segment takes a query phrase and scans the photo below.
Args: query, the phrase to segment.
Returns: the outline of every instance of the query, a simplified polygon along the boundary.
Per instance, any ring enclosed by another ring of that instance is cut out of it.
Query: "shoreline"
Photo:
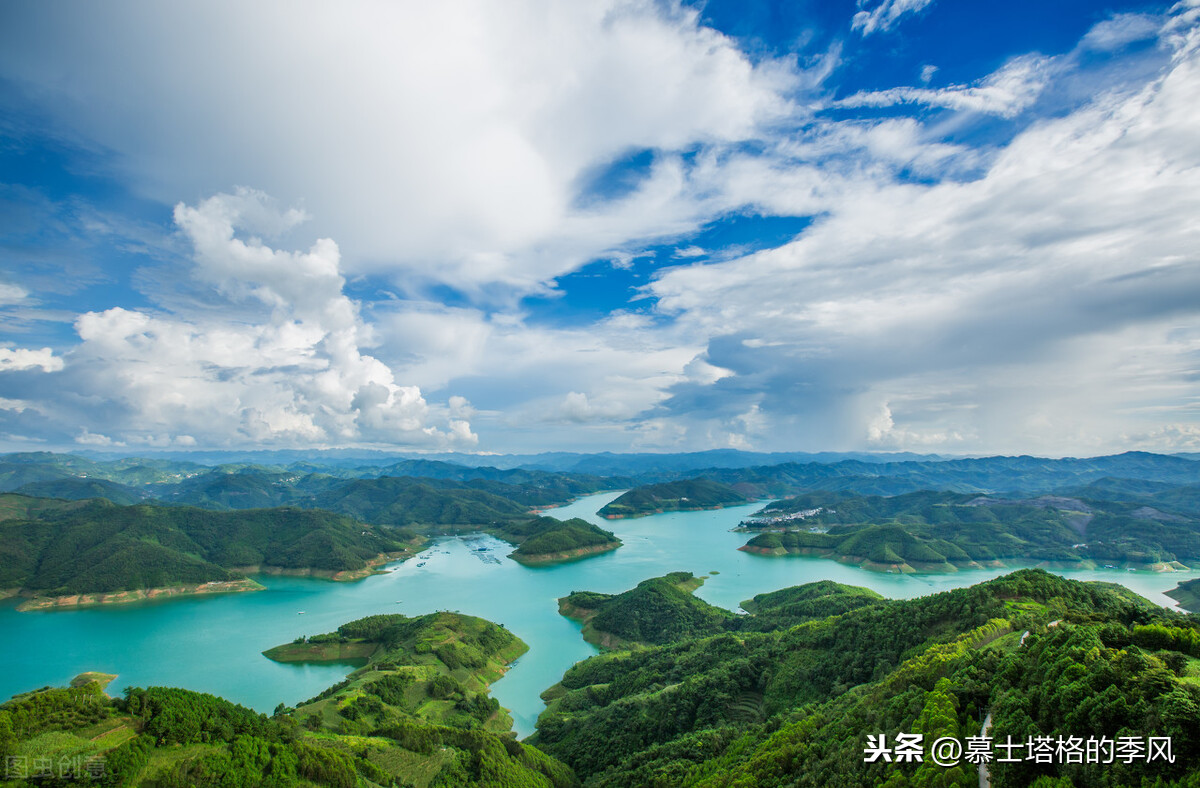
[[[1038,568],[1067,571],[1078,570],[1083,572],[1105,568],[1090,559],[1075,561],[1033,561],[1025,559],[996,559],[981,561],[976,560],[930,564],[915,562],[880,564],[859,556],[839,555],[830,550],[818,548],[802,548],[798,549],[757,547],[747,544],[736,549],[740,551],[767,557],[803,556],[827,559],[883,574],[950,574],[963,570],[995,568],[1006,569]],[[1179,572],[1191,572],[1192,568],[1177,561],[1172,562],[1138,563],[1127,562],[1112,566],[1113,571],[1148,571],[1160,574]]]
[[[351,570],[329,570],[306,567],[293,568],[257,565],[231,567],[230,571],[250,576],[259,575],[307,577],[330,580],[336,582],[347,582],[359,580],[374,575],[387,574],[389,570],[377,569],[382,565],[409,560],[417,555],[416,547],[423,546],[425,539],[420,544],[411,549],[389,553],[381,553],[366,561],[366,566]]]
[[[0,599],[22,596],[26,599],[15,607],[20,612],[40,611],[132,603],[159,599],[266,590],[264,586],[254,580],[251,575],[263,575],[309,577],[337,582],[351,582],[375,575],[386,574],[388,570],[380,570],[379,566],[397,561],[403,561],[416,556],[414,550],[406,550],[402,552],[382,553],[367,561],[365,566],[359,569],[338,571],[307,568],[294,569],[262,566],[235,567],[228,570],[249,576],[240,579],[129,590],[46,596],[20,589],[0,589]]]
[[[98,592],[50,597],[32,596],[15,608],[21,612],[129,603],[156,599],[186,596],[195,596],[265,590],[263,586],[248,577],[237,580],[223,581],[211,581],[206,583],[108,592]]]
[[[516,562],[526,566],[544,566],[570,562],[615,550],[624,544],[619,541],[606,543],[557,552],[522,556],[515,551],[507,556]]]
[[[661,514],[681,512],[685,513],[690,512],[714,511],[757,503],[757,500],[744,500],[709,506],[678,508],[660,508],[648,511],[625,514],[602,514],[603,509],[597,512],[597,515],[607,520],[634,519]]]

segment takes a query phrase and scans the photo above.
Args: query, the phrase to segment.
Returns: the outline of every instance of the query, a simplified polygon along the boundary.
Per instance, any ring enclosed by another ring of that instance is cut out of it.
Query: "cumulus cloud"
[[[76,414],[87,426],[102,416],[104,427],[88,426],[74,439],[80,443],[164,446],[260,444],[275,445],[341,445],[366,443],[440,447],[473,445],[479,440],[466,419],[470,404],[460,397],[445,407],[430,406],[418,386],[399,384],[389,367],[362,349],[371,337],[356,302],[344,294],[338,246],[328,238],[318,240],[306,251],[285,251],[269,247],[256,237],[241,238],[243,224],[279,232],[304,218],[295,211],[277,211],[267,196],[246,189],[175,208],[175,223],[194,251],[191,275],[199,287],[215,288],[228,303],[227,315],[199,317],[117,307],[80,315],[74,324],[81,343],[68,353],[69,364],[45,351],[3,351],[27,368],[36,364],[49,371],[61,371],[61,384],[83,397],[104,396],[108,406],[101,413]]]

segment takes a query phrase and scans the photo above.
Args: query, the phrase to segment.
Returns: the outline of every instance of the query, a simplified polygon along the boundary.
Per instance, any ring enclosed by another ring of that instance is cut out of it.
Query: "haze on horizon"
[[[1200,1],[972,4],[932,0],[848,0],[834,2],[455,0],[443,3],[0,2],[0,451],[363,447],[401,451],[905,451],[946,454],[1094,455],[1132,450],[1200,452]]]

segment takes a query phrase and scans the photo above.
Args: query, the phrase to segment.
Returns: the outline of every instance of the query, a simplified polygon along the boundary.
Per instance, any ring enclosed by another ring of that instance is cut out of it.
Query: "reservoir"
[[[563,519],[580,516],[618,534],[624,547],[579,561],[547,567],[524,567],[506,558],[510,545],[483,534],[430,542],[418,558],[389,566],[391,572],[352,583],[270,576],[256,577],[267,591],[61,610],[17,613],[14,600],[0,602],[0,699],[46,685],[63,685],[78,673],[91,670],[119,674],[108,691],[116,695],[123,687],[168,685],[209,692],[268,713],[280,702],[293,706],[345,677],[353,665],[283,665],[267,660],[260,652],[300,636],[331,632],[341,624],[368,615],[394,613],[418,615],[439,610],[459,611],[503,624],[531,647],[491,692],[512,714],[519,737],[530,734],[543,707],[539,693],[556,682],[570,665],[597,652],[580,637],[580,626],[558,614],[556,599],[578,589],[616,594],[652,577],[679,570],[710,576],[696,594],[712,604],[732,609],[755,594],[824,579],[869,587],[890,598],[909,598],[981,582],[1012,570],[992,569],[933,575],[882,574],[820,558],[759,556],[737,551],[750,536],[729,530],[762,503],[711,511],[664,514],[629,520],[605,521],[594,513],[620,493],[590,496],[545,513]],[[1163,593],[1195,574],[1093,570],[1058,572],[1073,579],[1118,582],[1162,605],[1175,606]]]

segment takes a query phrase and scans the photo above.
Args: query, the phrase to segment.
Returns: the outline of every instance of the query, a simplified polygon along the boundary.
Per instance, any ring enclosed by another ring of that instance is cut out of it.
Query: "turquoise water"
[[[577,589],[619,593],[644,579],[680,569],[710,577],[696,594],[711,603],[730,609],[757,593],[823,579],[869,587],[891,598],[909,598],[976,583],[1009,570],[980,570],[941,575],[895,575],[876,573],[818,558],[757,556],[736,550],[748,537],[729,530],[761,504],[712,511],[668,514],[609,523],[594,513],[618,493],[590,496],[546,513],[565,519],[578,515],[616,532],[625,544],[616,551],[553,567],[526,568],[505,557],[512,547],[489,536],[442,539],[431,545],[416,559],[391,566],[392,572],[353,583],[267,576],[256,578],[267,591],[69,610],[17,613],[12,603],[0,604],[0,698],[46,685],[61,685],[80,672],[94,670],[119,674],[109,692],[128,686],[169,685],[210,692],[268,713],[280,702],[294,705],[342,679],[352,665],[280,665],[261,656],[261,651],[299,636],[334,631],[340,624],[366,615],[398,612],[414,615],[440,610],[456,610],[504,624],[531,647],[491,691],[512,713],[519,736],[530,734],[543,707],[538,693],[555,683],[571,664],[596,652],[580,638],[578,625],[558,615],[556,599]],[[1117,581],[1161,604],[1175,606],[1162,592],[1195,575],[1096,570],[1059,573],[1072,578]]]

